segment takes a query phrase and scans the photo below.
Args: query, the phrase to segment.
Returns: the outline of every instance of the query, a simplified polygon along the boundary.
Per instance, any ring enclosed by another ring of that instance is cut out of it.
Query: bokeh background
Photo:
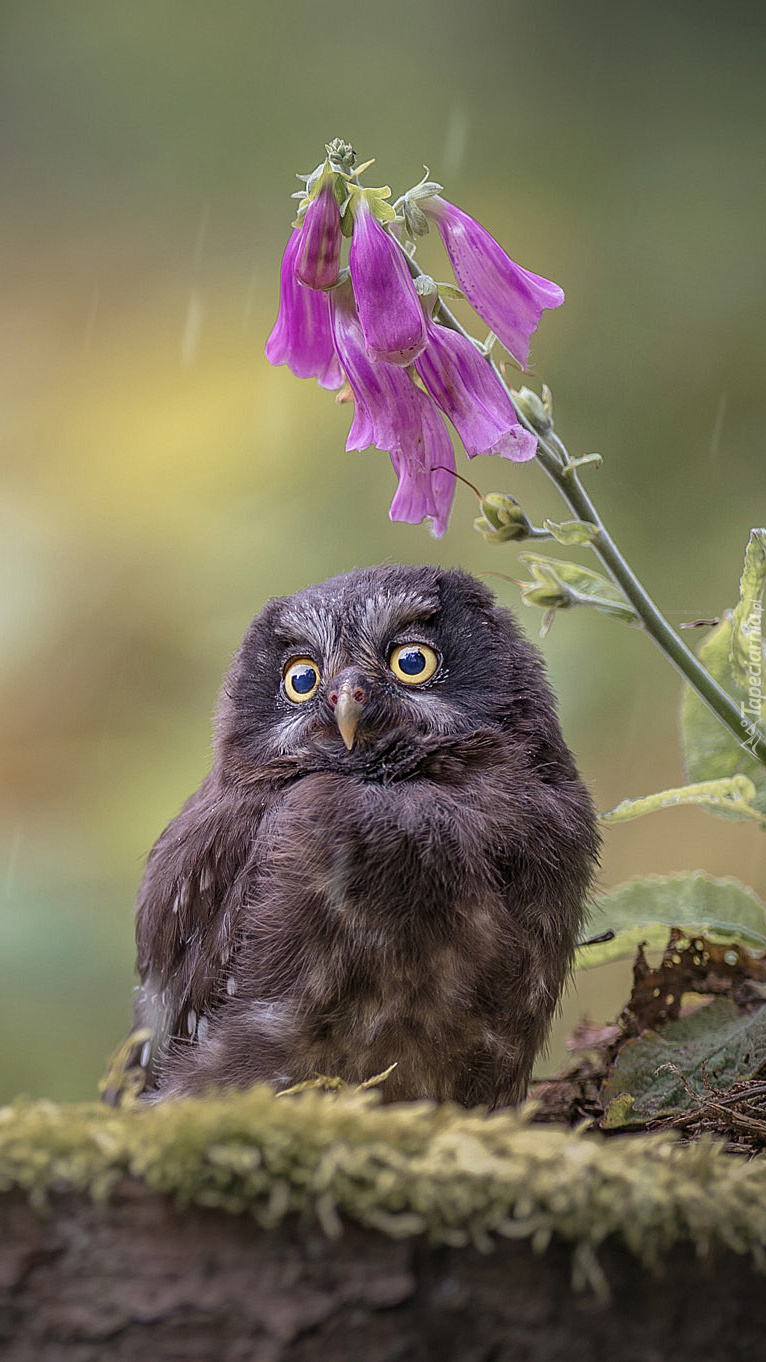
[[[764,14],[703,5],[430,0],[409,4],[146,0],[123,4],[5,0],[0,16],[0,142],[2,149],[0,368],[0,746],[0,1093],[86,1099],[128,1022],[133,978],[132,903],[147,849],[209,767],[211,710],[227,661],[263,600],[362,563],[431,561],[520,576],[515,547],[488,548],[472,529],[475,501],[462,486],[445,539],[387,521],[394,475],[383,453],[345,454],[349,412],[316,386],[267,365],[262,350],[277,309],[279,258],[290,227],[295,172],[312,170],[329,138],[342,135],[378,164],[367,181],[405,190],[428,164],[451,198],[481,219],[521,263],[564,284],[566,307],[543,318],[531,364],[554,391],[558,427],[573,453],[602,452],[605,465],[585,477],[620,545],[675,624],[718,613],[733,602],[749,527],[764,522],[764,151]],[[600,807],[683,780],[677,741],[678,679],[641,633],[584,613],[560,616],[544,646],[569,738]],[[685,809],[610,831],[601,879],[608,886],[635,874],[700,868],[735,875],[766,893],[766,845],[761,834]],[[479,459],[466,472],[485,490],[511,490],[536,518],[564,512],[540,470]],[[553,1047],[581,1008],[606,1018],[619,1004],[626,973],[613,967],[570,996]],[[514,584],[494,579],[501,600],[518,603]],[[541,615],[523,610],[523,624],[536,635]]]

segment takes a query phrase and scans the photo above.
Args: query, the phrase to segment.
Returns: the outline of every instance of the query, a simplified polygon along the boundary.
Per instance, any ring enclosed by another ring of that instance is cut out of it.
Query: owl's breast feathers
[[[390,785],[401,781],[433,780],[448,784],[460,783],[476,770],[502,766],[507,758],[502,732],[485,729],[448,735],[413,732],[411,728],[396,728],[366,745],[360,744],[339,759],[337,744],[331,741],[314,743],[308,751],[274,758],[263,771],[275,789],[316,773],[334,773],[362,783],[372,782]]]
[[[391,742],[357,757],[339,772],[315,753],[306,770],[296,760],[271,763],[262,785],[217,795],[217,830],[202,857],[215,858],[219,897],[205,892],[205,871],[192,878],[197,902],[187,888],[148,932],[146,958],[150,965],[144,1022],[173,1041],[159,1065],[165,1092],[196,1092],[211,1084],[273,1079],[285,1086],[324,1072],[360,1082],[396,1062],[386,1097],[429,1096],[470,1102],[518,1099],[566,970],[579,921],[588,850],[576,844],[584,791],[577,780],[547,785],[524,751],[499,730]],[[572,872],[568,887],[553,870],[564,858]],[[191,834],[176,835],[177,853],[188,854]]]

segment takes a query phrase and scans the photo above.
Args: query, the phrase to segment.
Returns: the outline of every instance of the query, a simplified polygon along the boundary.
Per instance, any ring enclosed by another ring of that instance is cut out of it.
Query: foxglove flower
[[[336,389],[343,385],[343,376],[333,347],[329,299],[326,293],[308,288],[298,282],[295,271],[295,263],[302,246],[302,228],[295,228],[289,240],[282,261],[280,305],[277,321],[267,341],[266,358],[274,365],[288,364],[293,374],[300,378],[315,377],[322,387]]]
[[[399,366],[370,359],[350,282],[346,281],[331,293],[332,334],[337,354],[354,396],[355,413],[346,446],[347,450],[367,448],[371,443],[383,450],[390,450],[399,444],[410,445],[419,438],[421,422],[417,400],[418,392],[407,370]]]
[[[485,358],[468,339],[455,331],[428,320],[427,325],[428,345],[415,362],[415,367],[430,395],[455,427],[469,458],[482,454],[499,454],[519,463],[535,457],[537,440],[520,426],[513,404]]]
[[[295,260],[295,274],[300,282],[310,288],[320,290],[328,289],[334,286],[338,279],[342,239],[339,206],[335,191],[335,175],[325,178],[319,190],[308,204],[302,226],[300,243]]]
[[[456,486],[454,453],[449,435],[442,418],[425,394],[414,388],[421,422],[420,433],[414,442],[390,450],[393,465],[399,481],[389,512],[390,519],[418,525],[426,517],[431,517],[434,536],[441,537],[446,530]]]
[[[280,311],[265,350],[271,364],[287,363],[298,377],[314,376],[326,388],[346,387],[354,401],[354,414],[346,444],[348,450],[374,445],[390,454],[399,481],[390,517],[414,523],[430,516],[437,536],[444,533],[454,495],[456,478],[451,436],[444,419],[451,421],[470,458],[485,452],[521,462],[534,458],[538,439],[520,425],[517,408],[482,350],[465,335],[432,319],[439,292],[432,279],[418,273],[417,287],[398,236],[401,230],[413,243],[428,231],[429,219],[437,224],[463,294],[519,364],[526,365],[530,340],[544,309],[558,307],[565,296],[556,284],[517,266],[479,223],[441,197],[441,186],[427,178],[391,206],[389,188],[363,188],[358,177],[372,162],[357,166],[352,146],[337,139],[326,146],[327,158],[307,177],[299,209],[300,226],[293,230],[282,263]],[[350,237],[348,270],[341,270],[342,235]]]
[[[425,322],[422,308],[402,250],[377,220],[364,195],[358,193],[353,204],[354,222],[349,258],[349,266],[362,328],[369,356],[397,365],[409,365],[422,351],[426,342]]]
[[[418,199],[417,205],[427,217],[435,221],[447,251],[459,286],[475,310],[523,369],[528,361],[530,339],[539,324],[543,310],[558,307],[564,300],[563,290],[553,282],[530,272],[515,264],[485,228],[465,213],[436,194]]]
[[[346,445],[346,450],[363,449],[372,444],[389,453],[400,483],[390,509],[390,518],[418,524],[426,517],[431,517],[435,534],[440,537],[445,532],[455,491],[454,452],[446,426],[430,399],[416,386],[407,370],[380,360],[372,361],[368,355],[351,285],[347,280],[331,294],[333,336],[337,352],[354,396],[355,413]]]

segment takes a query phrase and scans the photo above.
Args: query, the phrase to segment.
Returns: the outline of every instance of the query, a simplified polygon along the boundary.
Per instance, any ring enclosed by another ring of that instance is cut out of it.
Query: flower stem
[[[577,466],[556,434],[551,430],[543,434],[516,408],[520,424],[538,439],[537,459],[577,518],[595,525],[597,532],[590,544],[614,582],[618,585],[636,612],[646,632],[702,700],[741,745],[766,767],[766,737],[756,731],[741,713],[735,701],[728,695],[675,632],[658,609],[614,543],[578,476]],[[464,335],[469,335],[440,299],[434,314],[438,321]],[[510,390],[496,362],[487,356],[499,379],[512,397]],[[408,266],[414,277],[422,273],[417,264],[407,255]]]
[[[521,413],[517,413],[521,424],[538,436],[538,460],[576,516],[597,526],[599,530],[589,544],[635,610],[648,634],[708,707],[729,730],[740,744],[747,742],[747,750],[766,766],[766,740],[755,733],[735,702],[722,688],[678,636],[658,609],[620,552],[604,526],[574,467],[567,457],[562,465],[561,455],[567,453],[556,436],[542,435],[531,426]]]

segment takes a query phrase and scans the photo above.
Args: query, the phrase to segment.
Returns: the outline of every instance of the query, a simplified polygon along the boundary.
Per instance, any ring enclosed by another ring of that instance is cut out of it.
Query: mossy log
[[[310,1093],[279,1099],[263,1088],[245,1094],[124,1111],[20,1102],[0,1112],[0,1354],[13,1362],[93,1362],[110,1359],[258,1362],[404,1362],[497,1362],[567,1358],[761,1360],[766,1330],[766,1158],[733,1158],[707,1139],[687,1147],[665,1136],[599,1137],[530,1123],[526,1114],[470,1112],[423,1103],[383,1106],[371,1095]]]

